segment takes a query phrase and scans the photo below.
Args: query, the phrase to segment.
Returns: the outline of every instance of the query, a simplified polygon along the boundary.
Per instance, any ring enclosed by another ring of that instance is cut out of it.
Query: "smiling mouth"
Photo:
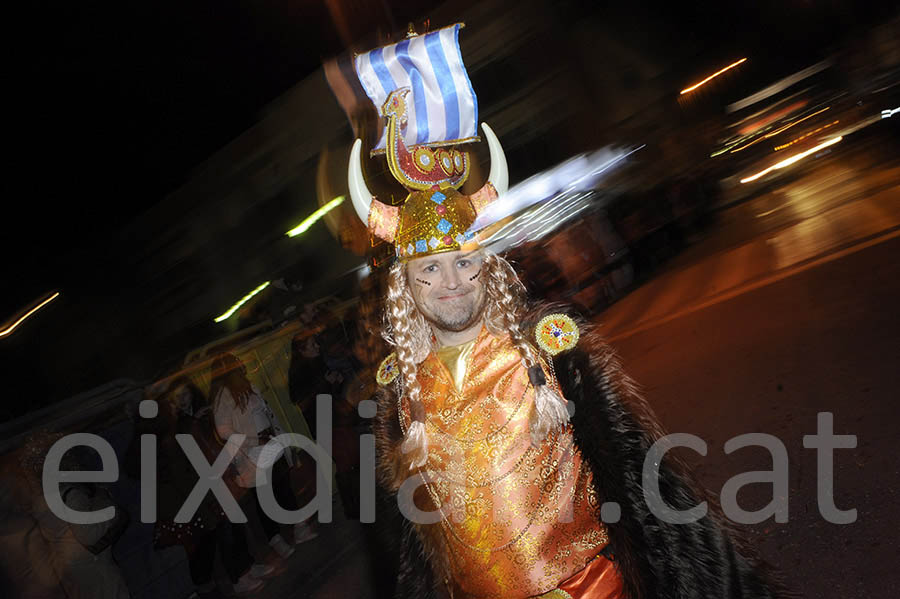
[[[464,296],[468,294],[466,293],[462,293],[458,294],[439,296],[438,299],[440,300],[446,300],[459,298]]]

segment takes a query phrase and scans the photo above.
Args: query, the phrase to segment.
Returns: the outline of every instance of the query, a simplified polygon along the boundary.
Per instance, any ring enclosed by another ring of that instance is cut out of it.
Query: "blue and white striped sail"
[[[355,67],[364,90],[379,112],[389,93],[397,89],[408,87],[411,91],[407,99],[407,121],[404,140],[408,147],[423,145],[438,146],[477,140],[477,99],[462,60],[458,39],[460,24],[406,39],[398,43],[378,48],[356,56]],[[385,150],[386,136],[383,131],[381,137],[373,152]]]

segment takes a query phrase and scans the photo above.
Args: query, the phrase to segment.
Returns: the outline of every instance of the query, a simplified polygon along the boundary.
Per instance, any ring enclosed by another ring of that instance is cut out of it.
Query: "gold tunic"
[[[429,451],[427,489],[434,505],[441,505],[442,539],[457,594],[472,597],[526,598],[548,592],[584,568],[608,542],[606,531],[595,515],[597,499],[592,487],[590,471],[576,452],[570,427],[552,435],[537,448],[530,444],[529,418],[535,395],[521,357],[507,336],[496,338],[483,328],[474,343],[432,354],[420,365],[418,373],[425,409]],[[453,365],[458,385],[445,364]]]

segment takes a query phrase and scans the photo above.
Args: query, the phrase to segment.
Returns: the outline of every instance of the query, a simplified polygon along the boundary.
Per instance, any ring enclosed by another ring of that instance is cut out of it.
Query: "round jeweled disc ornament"
[[[382,361],[376,373],[376,380],[379,385],[387,385],[395,380],[399,373],[399,365],[398,365],[395,353],[391,353]]]
[[[564,314],[551,314],[541,319],[535,329],[535,337],[539,346],[551,355],[555,355],[561,352],[572,348],[577,344],[580,333],[577,325],[572,318]]]

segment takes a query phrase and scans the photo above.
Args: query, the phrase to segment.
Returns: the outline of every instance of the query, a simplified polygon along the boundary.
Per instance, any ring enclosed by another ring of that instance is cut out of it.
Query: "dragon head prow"
[[[400,122],[405,122],[407,114],[406,97],[410,92],[410,88],[404,87],[393,91],[388,95],[382,107],[382,115],[387,118],[393,117],[399,119]]]

